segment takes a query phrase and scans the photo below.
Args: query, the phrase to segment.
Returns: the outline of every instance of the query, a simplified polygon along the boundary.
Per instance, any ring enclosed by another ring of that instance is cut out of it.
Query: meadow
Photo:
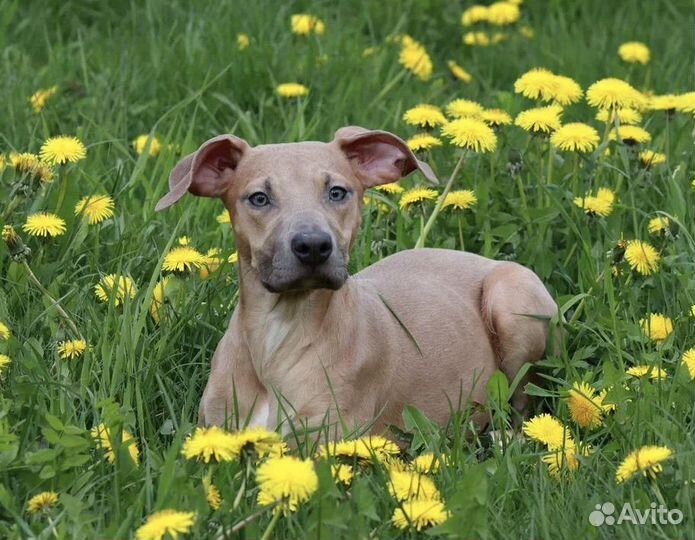
[[[639,538],[686,539],[695,537],[695,76],[692,65],[695,12],[691,1],[521,0],[482,6],[442,0],[247,2],[99,2],[92,0],[41,3],[0,0],[1,100],[0,155],[0,538],[138,539],[181,538]],[[489,385],[490,429],[471,437],[463,411],[442,429],[413,409],[404,411],[406,449],[375,436],[332,444],[297,443],[260,430],[196,431],[197,409],[213,352],[238,298],[234,235],[221,202],[189,196],[163,214],[153,211],[176,161],[213,135],[231,132],[252,144],[329,139],[344,124],[389,130],[405,139],[441,178],[435,189],[418,174],[365,195],[362,231],[350,258],[354,272],[390,254],[420,245],[460,249],[529,266],[541,277],[558,303],[563,342],[537,365],[537,380],[525,388],[535,402],[525,422],[511,410],[508,397],[518,382],[495,376]],[[645,513],[646,524],[619,518],[625,505]]]

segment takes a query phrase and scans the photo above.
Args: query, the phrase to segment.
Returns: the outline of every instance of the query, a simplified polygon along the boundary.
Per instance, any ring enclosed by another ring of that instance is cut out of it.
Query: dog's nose
[[[331,236],[327,233],[323,232],[302,232],[294,235],[291,241],[291,247],[292,251],[302,264],[309,266],[317,266],[327,261],[332,252],[333,248]]]

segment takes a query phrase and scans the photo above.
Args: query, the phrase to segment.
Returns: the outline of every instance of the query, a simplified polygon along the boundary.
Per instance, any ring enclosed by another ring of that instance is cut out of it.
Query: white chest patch
[[[268,399],[266,398],[256,403],[253,414],[249,422],[248,427],[263,427],[269,429],[274,429],[269,425],[270,415],[270,408]]]

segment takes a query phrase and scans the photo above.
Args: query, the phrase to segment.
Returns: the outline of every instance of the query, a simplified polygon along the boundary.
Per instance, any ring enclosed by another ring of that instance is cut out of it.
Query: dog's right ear
[[[233,172],[236,168],[240,159],[250,147],[244,140],[229,134],[224,134],[211,139],[202,144],[197,151],[184,157],[179,161],[170,174],[169,181],[170,190],[156,205],[155,210],[160,211],[174,204],[188,192],[198,196],[213,197],[219,197],[227,191],[234,176]]]

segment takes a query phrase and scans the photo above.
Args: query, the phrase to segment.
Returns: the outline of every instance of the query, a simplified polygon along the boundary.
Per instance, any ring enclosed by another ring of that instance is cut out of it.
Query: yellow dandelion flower
[[[199,270],[199,276],[203,279],[207,279],[211,273],[216,272],[223,261],[220,257],[221,250],[218,248],[210,248],[204,256],[205,260],[201,266]]]
[[[583,91],[580,85],[575,81],[569,77],[558,75],[554,75],[554,78],[552,88],[550,95],[550,99],[561,105],[566,106],[579,101],[583,95]]]
[[[9,339],[11,335],[10,329],[8,327],[4,322],[0,321],[0,340],[5,341],[9,340]]]
[[[92,438],[96,443],[97,447],[105,451],[105,457],[108,463],[113,464],[116,460],[116,455],[112,443],[112,435],[110,430],[102,423],[92,428],[91,433]],[[123,428],[121,438],[121,444],[126,445],[130,457],[135,465],[139,465],[139,450],[136,442],[131,433]]]
[[[648,275],[657,271],[659,266],[660,256],[654,247],[648,243],[638,240],[631,240],[627,242],[625,250],[625,258],[632,269],[643,275]]]
[[[473,5],[465,10],[462,14],[461,21],[462,26],[470,26],[477,23],[482,22],[487,22],[488,18],[488,7],[481,5]]]
[[[554,88],[555,80],[555,75],[550,71],[544,68],[533,68],[520,76],[514,83],[514,89],[515,93],[521,94],[530,99],[538,99],[549,100]]]
[[[667,376],[667,372],[661,368],[657,366],[649,365],[638,365],[630,367],[626,370],[626,374],[633,377],[638,378],[642,378],[648,376],[652,380],[659,381],[664,380]]]
[[[158,155],[160,153],[162,146],[159,140],[156,136],[148,134],[141,134],[132,141],[132,145],[137,155],[140,155],[147,151],[147,156],[153,157]]]
[[[436,146],[442,146],[442,141],[438,138],[428,133],[418,133],[406,141],[409,148],[414,152],[428,150]]]
[[[626,144],[631,145],[638,143],[646,143],[651,141],[651,135],[645,130],[638,126],[626,125],[624,126],[619,126],[611,131],[609,134],[609,140],[617,140],[619,139]]]
[[[27,511],[30,513],[36,513],[41,511],[45,511],[57,505],[59,501],[59,494],[52,491],[47,491],[38,494],[30,499],[27,503]]]
[[[57,347],[58,354],[61,359],[73,359],[81,356],[88,346],[84,339],[79,339],[77,340],[72,340],[60,342]]]
[[[321,447],[318,452],[318,456],[325,457],[334,456],[348,458],[355,458],[363,462],[372,462],[374,458],[379,461],[386,461],[400,452],[398,446],[393,442],[380,436],[372,435],[353,440],[333,442]]]
[[[170,509],[165,509],[152,514],[146,519],[145,523],[136,530],[135,536],[136,540],[161,540],[165,535],[169,535],[174,539],[178,538],[179,534],[187,534],[195,524],[196,514],[193,512],[183,512]]]
[[[367,58],[373,55],[377,52],[378,48],[379,47],[366,47],[362,52],[362,58]]]
[[[218,510],[222,503],[222,499],[221,494],[219,490],[212,482],[210,474],[208,474],[203,477],[203,486],[205,491],[206,499],[209,506],[212,510]]]
[[[375,187],[376,190],[389,194],[395,195],[399,195],[405,191],[403,187],[398,184],[394,182],[395,183],[389,183],[380,185]]]
[[[177,244],[180,246],[187,246],[191,244],[189,237],[185,235],[183,235],[178,238],[177,239]]]
[[[462,210],[470,208],[478,202],[474,192],[470,190],[454,190],[447,194],[442,204],[442,208],[452,207],[458,210]]]
[[[114,305],[118,306],[125,302],[125,298],[133,299],[137,293],[137,289],[132,279],[126,276],[119,276],[115,274],[110,274],[103,277],[100,281],[94,288],[95,294],[100,301],[107,303],[113,295],[114,299]]]
[[[186,459],[201,459],[207,464],[212,459],[218,462],[229,461],[236,459],[239,455],[241,447],[237,438],[232,434],[216,426],[212,426],[208,428],[197,427],[192,435],[189,435],[184,442],[181,453]]]
[[[454,145],[481,153],[490,152],[496,150],[497,138],[493,130],[484,122],[475,118],[465,117],[467,118],[459,118],[446,124],[442,129],[442,134],[449,137]]]
[[[464,44],[471,46],[486,46],[490,45],[491,41],[490,36],[486,32],[480,31],[470,32],[464,34],[463,39]]]
[[[462,67],[452,60],[447,60],[447,66],[452,75],[455,79],[460,80],[466,83],[470,83],[472,80],[472,76]]]
[[[510,25],[518,21],[520,17],[520,10],[517,4],[506,1],[499,1],[489,5],[487,12],[487,21],[493,25],[502,26]]]
[[[53,86],[45,89],[41,89],[35,92],[29,99],[32,106],[33,111],[37,113],[41,112],[45,106],[46,102],[54,95],[58,92],[58,86]]]
[[[409,39],[403,39],[401,49],[399,55],[399,63],[421,80],[426,81],[431,77],[433,67],[431,59],[424,46],[411,38]]]
[[[664,232],[669,228],[670,224],[670,220],[666,217],[659,216],[651,219],[648,224],[648,229],[650,233],[655,234],[660,234]]]
[[[642,319],[640,321],[640,325],[643,331],[651,340],[659,342],[665,340],[673,331],[673,321],[668,317],[662,314],[656,313],[651,313],[648,318]]]
[[[446,110],[449,115],[458,118],[471,117],[478,118],[484,109],[480,104],[474,101],[463,99],[457,99],[452,101],[446,106]]]
[[[411,205],[429,200],[435,200],[439,195],[437,191],[429,188],[415,187],[403,193],[399,201],[399,206],[401,210],[405,210],[411,206]]]
[[[11,358],[8,356],[4,354],[0,354],[0,374],[2,374],[7,366],[9,366],[11,362]]]
[[[289,82],[280,84],[276,88],[276,92],[279,96],[287,98],[294,98],[306,96],[309,94],[309,88],[302,84],[298,83]]]
[[[579,461],[576,456],[585,456],[589,455],[589,448],[579,449],[574,441],[570,440],[563,447],[554,450],[541,458],[543,462],[547,464],[550,475],[556,478],[560,476],[563,470],[571,472],[575,470],[579,467]]]
[[[561,124],[560,116],[563,110],[558,106],[553,105],[549,106],[534,108],[523,111],[517,115],[514,124],[527,131],[535,133],[549,133],[560,128]]]
[[[616,404],[612,403],[604,403],[606,398],[609,390],[605,389],[600,392],[596,398],[597,402],[605,414],[606,413],[612,412],[616,410]]]
[[[613,191],[607,188],[600,188],[595,196],[587,194],[583,197],[578,197],[574,199],[574,204],[585,210],[585,214],[593,215],[597,215],[602,217],[606,217],[612,213],[615,199],[615,195]]]
[[[220,214],[216,216],[216,221],[220,224],[229,224],[231,223],[231,219],[228,211],[225,208]]]
[[[301,35],[310,35],[312,32],[318,35],[322,35],[325,31],[325,25],[323,21],[314,15],[306,14],[295,14],[291,16],[291,30],[294,34]]]
[[[15,170],[15,171],[21,174],[30,174],[39,178],[42,182],[47,183],[52,182],[54,175],[53,171],[47,163],[43,161],[36,155],[28,152],[20,153],[14,153],[14,152],[9,155],[10,163]]]
[[[550,136],[550,141],[553,146],[561,150],[568,151],[590,152],[596,149],[599,143],[600,138],[598,132],[592,127],[583,123],[576,122],[565,124],[558,129]]]
[[[257,502],[262,506],[268,506],[280,503],[278,509],[284,512],[295,511],[300,504],[308,500],[318,488],[318,479],[312,460],[302,460],[292,456],[284,456],[270,458],[259,466],[256,473],[256,477],[260,490],[258,494]]]
[[[349,465],[343,464],[337,464],[331,465],[331,472],[335,482],[348,486],[350,485],[354,476],[354,472],[353,468]]]
[[[695,380],[695,347],[694,347],[683,353],[682,358],[682,362],[686,367],[691,379]]]
[[[267,456],[278,456],[287,453],[287,447],[279,434],[261,427],[250,427],[243,430],[233,433],[234,442],[237,448],[235,452],[237,456],[246,451],[252,451],[262,457]]]
[[[647,109],[673,112],[680,107],[681,101],[681,97],[673,94],[653,96],[647,101]]]
[[[204,254],[189,246],[178,246],[171,249],[166,255],[162,264],[162,269],[166,271],[179,272],[184,272],[199,268],[207,262]]]
[[[82,198],[76,205],[74,209],[74,214],[79,216],[83,214],[90,225],[97,224],[113,216],[114,200],[108,195],[93,195]]]
[[[239,257],[237,251],[236,251],[229,255],[229,256],[227,260],[228,263],[233,264],[239,263],[238,262]]]
[[[237,49],[240,51],[245,50],[250,44],[250,40],[249,36],[245,33],[238,33],[236,37]]]
[[[627,42],[620,45],[618,49],[618,54],[623,61],[630,63],[636,63],[647,64],[650,59],[650,50],[644,43],[635,41],[633,42]]]
[[[150,314],[155,323],[159,324],[167,293],[167,288],[172,280],[171,276],[165,276],[155,284],[152,295],[152,302],[149,309]]]
[[[46,212],[40,212],[28,215],[26,222],[22,227],[24,231],[33,236],[52,237],[63,235],[66,230],[65,220],[54,214]]]
[[[640,152],[638,156],[641,164],[645,167],[649,167],[665,163],[667,158],[665,154],[649,150],[645,150]]]
[[[571,438],[565,426],[557,419],[548,414],[540,414],[524,422],[522,429],[523,433],[530,438],[546,445],[551,450],[561,448],[566,445]]]
[[[82,160],[86,157],[86,149],[83,143],[75,137],[71,136],[59,136],[50,138],[44,142],[40,150],[40,156],[42,160],[49,164],[56,165],[64,164],[69,162],[72,163]]]
[[[415,472],[422,474],[433,474],[439,471],[441,463],[440,462],[440,458],[431,452],[425,452],[412,461],[412,467]]]
[[[485,109],[479,114],[479,118],[487,124],[493,127],[504,125],[510,125],[512,122],[512,118],[507,112],[500,109]]]
[[[599,427],[602,423],[603,409],[600,402],[597,397],[593,388],[584,382],[578,383],[574,382],[566,399],[572,420],[581,427],[592,429]]]
[[[628,83],[619,79],[613,78],[605,78],[594,83],[589,87],[586,93],[586,99],[591,106],[603,109],[620,108],[631,108],[640,109],[644,107],[645,103],[645,99],[642,94]]]
[[[628,455],[619,466],[616,472],[616,482],[621,483],[631,478],[635,475],[640,472],[645,476],[650,476],[653,478],[663,470],[662,462],[666,461],[672,457],[673,453],[670,448],[662,446],[643,446]]]
[[[676,110],[683,113],[688,113],[695,114],[695,91],[690,91],[692,92],[687,92],[678,96],[678,102]]]
[[[451,516],[444,504],[439,500],[415,499],[405,501],[398,507],[394,511],[392,518],[392,523],[399,529],[413,528],[418,531],[431,526],[438,525],[445,522]]]
[[[435,127],[446,123],[446,118],[438,107],[428,104],[420,104],[405,111],[403,115],[403,119],[407,124],[427,128]]]
[[[440,500],[441,496],[435,484],[429,477],[410,471],[400,471],[392,469],[389,473],[389,484],[388,486],[390,494],[398,501],[418,499]]]
[[[596,117],[597,120],[611,124],[614,124],[617,116],[618,124],[629,125],[634,125],[640,123],[642,120],[642,115],[638,110],[630,108],[620,108],[616,109],[601,109],[597,112]]]

